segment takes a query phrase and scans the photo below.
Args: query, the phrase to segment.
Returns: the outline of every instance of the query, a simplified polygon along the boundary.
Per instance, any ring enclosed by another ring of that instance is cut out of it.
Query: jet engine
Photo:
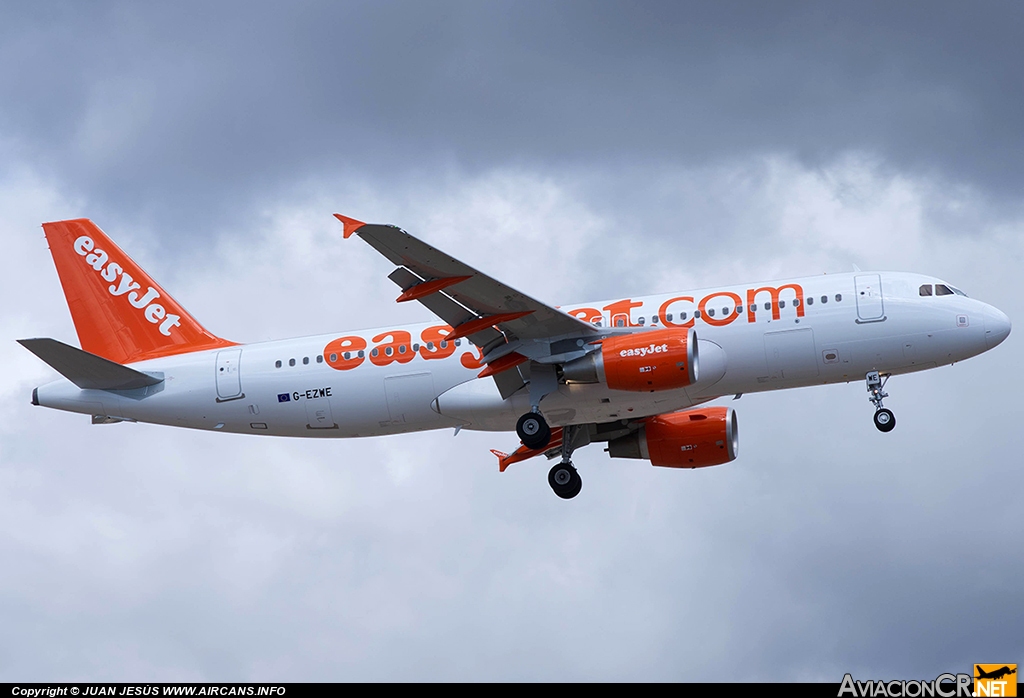
[[[610,441],[608,450],[610,457],[648,459],[652,465],[679,468],[696,468],[722,464],[734,460],[738,453],[738,426],[735,411],[727,406],[695,409],[647,418],[638,430],[628,435]]]
[[[563,365],[562,376],[567,382],[590,383],[606,383],[611,389],[639,392],[649,392],[681,388],[696,383],[698,376],[698,356],[696,335],[693,329],[672,328],[646,331],[610,337],[603,340],[600,349]]]

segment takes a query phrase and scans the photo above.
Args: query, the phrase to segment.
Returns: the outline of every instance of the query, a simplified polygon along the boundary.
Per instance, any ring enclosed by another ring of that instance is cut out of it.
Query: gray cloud
[[[911,3],[848,6],[650,3],[640,7],[617,3],[378,3],[371,6],[312,2],[284,11],[278,4],[201,4],[159,8],[128,3],[7,7],[0,42],[5,71],[0,80],[0,124],[18,153],[74,188],[140,220],[155,216],[197,235],[215,217],[240,217],[264,191],[315,175],[360,176],[386,183],[457,167],[472,173],[495,166],[522,165],[539,169],[692,166],[768,154],[796,157],[810,167],[826,164],[847,150],[868,151],[889,167],[971,184],[995,196],[1015,195],[1022,185],[1020,120],[1024,107],[1017,81],[1021,8],[1013,2],[969,9],[961,4]]]

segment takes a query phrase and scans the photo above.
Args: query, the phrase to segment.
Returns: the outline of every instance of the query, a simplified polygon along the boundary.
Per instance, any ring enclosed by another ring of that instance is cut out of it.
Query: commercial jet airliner
[[[32,404],[91,415],[93,423],[144,422],[234,433],[329,438],[373,436],[446,428],[516,432],[521,444],[510,454],[495,450],[500,469],[540,454],[557,460],[547,478],[556,495],[568,500],[580,493],[582,481],[570,458],[577,448],[604,441],[609,457],[643,459],[658,467],[695,468],[727,463],[737,457],[739,437],[735,410],[725,406],[703,406],[717,398],[753,392],[864,380],[878,430],[892,431],[896,418],[883,404],[888,377],[957,362],[993,348],[1007,337],[1012,326],[1006,314],[937,278],[909,273],[861,271],[555,307],[542,303],[470,267],[396,227],[364,223],[337,214],[345,239],[357,234],[396,267],[389,277],[401,290],[397,302],[418,301],[440,319],[434,322],[241,345],[211,334],[87,218],[43,224],[82,348],[45,337],[18,341],[65,377],[33,390]]]

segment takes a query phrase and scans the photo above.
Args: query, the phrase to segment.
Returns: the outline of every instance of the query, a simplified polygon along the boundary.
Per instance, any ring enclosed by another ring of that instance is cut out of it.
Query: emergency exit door
[[[240,382],[240,361],[241,349],[232,349],[218,352],[216,360],[216,373],[217,401],[220,402],[237,399],[244,397]]]

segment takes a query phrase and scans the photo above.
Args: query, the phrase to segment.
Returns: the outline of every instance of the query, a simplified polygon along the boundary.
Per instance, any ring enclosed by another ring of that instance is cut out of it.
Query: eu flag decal
[[[279,403],[288,402],[289,402],[291,398],[289,393],[280,393],[282,394],[278,394],[278,399]]]

